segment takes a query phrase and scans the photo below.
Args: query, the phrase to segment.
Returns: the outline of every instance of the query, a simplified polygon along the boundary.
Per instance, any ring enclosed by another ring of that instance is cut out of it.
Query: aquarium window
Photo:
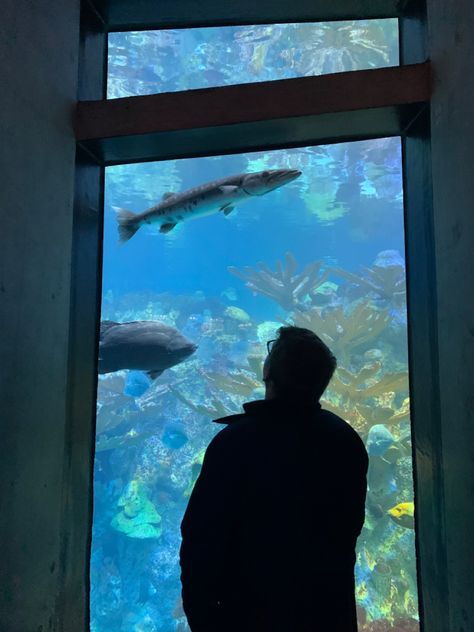
[[[391,18],[354,21],[237,26],[109,33],[107,98],[114,98],[185,90],[317,75],[347,71],[395,66],[399,64],[398,19]]]
[[[399,138],[383,138],[357,142],[109,167],[106,172],[102,317],[98,388],[91,579],[91,631],[136,630],[167,632],[188,630],[181,603],[178,557],[181,519],[200,468],[206,447],[218,429],[210,420],[239,411],[244,401],[263,396],[262,367],[267,345],[283,322],[312,329],[328,343],[338,358],[339,368],[322,404],[348,421],[362,437],[370,456],[365,526],[357,544],[356,585],[360,632],[378,629],[418,631],[418,618],[409,396],[401,143]],[[178,216],[122,230],[119,244],[118,220],[142,213],[176,193],[237,174],[256,174],[278,169],[284,172],[279,187],[263,195],[230,202],[226,212],[212,212],[182,219]],[[125,344],[113,354],[109,351],[121,336]],[[154,344],[152,364],[143,349]],[[172,353],[164,354],[165,343],[172,342]]]

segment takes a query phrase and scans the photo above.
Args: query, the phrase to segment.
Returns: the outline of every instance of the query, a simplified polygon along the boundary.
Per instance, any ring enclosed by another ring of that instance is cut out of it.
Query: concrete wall
[[[75,147],[70,119],[76,95],[79,30],[79,0],[3,0],[0,27],[0,208],[1,224],[0,271],[0,438],[2,450],[0,486],[0,630],[7,632],[77,631],[84,628],[87,550],[82,543],[78,563],[72,554],[73,525],[87,539],[85,523],[74,522],[70,498],[87,495],[88,466],[86,459],[90,429],[86,428],[78,454],[73,453],[77,442],[66,421],[72,416],[83,417],[87,427],[88,405],[81,411],[82,398],[74,399],[67,379],[70,317],[74,165]],[[473,210],[474,82],[471,75],[474,59],[474,13],[469,0],[428,0],[430,53],[436,73],[432,113],[432,161],[434,196],[434,230],[436,242],[436,318],[440,388],[442,488],[438,490],[442,501],[447,563],[447,590],[443,604],[450,627],[442,632],[471,632],[474,628],[473,533],[474,515],[474,309]],[[68,568],[76,561],[75,592],[68,593]],[[80,230],[96,232],[97,222],[94,218]],[[93,330],[92,316],[82,329]],[[425,578],[425,590],[430,591],[430,578]],[[89,279],[96,264],[92,261]]]
[[[77,95],[77,67],[79,36],[79,0],[3,0],[1,4],[0,37],[0,201],[1,227],[0,268],[0,408],[1,412],[0,543],[0,629],[4,632],[44,632],[58,629],[57,606],[62,590],[58,582],[63,538],[62,523],[64,499],[63,473],[68,457],[65,451],[66,392],[69,333],[70,277],[75,146],[70,120]]]
[[[449,610],[449,632],[469,632],[474,630],[474,311],[474,77],[474,10],[471,0],[428,0],[429,50],[435,72],[435,82],[432,106],[432,156],[434,223],[436,256],[438,346],[444,487],[444,511],[446,540],[448,592],[445,605]]]

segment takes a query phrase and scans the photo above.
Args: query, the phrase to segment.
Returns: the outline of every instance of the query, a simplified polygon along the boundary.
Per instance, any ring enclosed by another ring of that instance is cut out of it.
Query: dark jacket
[[[368,458],[362,441],[354,430],[342,419],[316,405],[306,408],[280,400],[265,400],[244,405],[245,413],[216,421],[228,424],[210,443],[182,523],[181,574],[184,607],[192,632],[357,632],[354,590],[355,544],[363,524]]]

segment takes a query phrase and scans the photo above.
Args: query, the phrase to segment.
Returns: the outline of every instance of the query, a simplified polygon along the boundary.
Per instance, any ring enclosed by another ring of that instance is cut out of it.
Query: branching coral
[[[303,301],[305,296],[309,295],[325,282],[328,277],[328,271],[322,271],[322,262],[318,261],[308,264],[300,274],[296,273],[298,265],[295,258],[291,253],[286,252],[286,266],[277,260],[276,270],[272,271],[267,265],[262,262],[257,263],[259,270],[246,266],[243,272],[232,266],[228,268],[229,272],[244,281],[251,290],[275,301],[286,311],[290,311]]]
[[[358,275],[339,268],[332,268],[332,272],[337,275],[342,277],[368,291],[374,293],[377,297],[391,302],[396,306],[404,305],[406,298],[406,291],[405,270],[402,265],[375,266],[363,268],[363,275]]]
[[[206,416],[212,419],[223,417],[228,415],[235,414],[236,411],[228,408],[222,404],[219,400],[212,398],[209,405],[195,404],[174,387],[170,386],[169,389],[171,393],[185,405],[195,412],[201,415]]]
[[[357,305],[351,312],[347,312],[341,307],[334,308],[326,312],[323,317],[320,309],[315,307],[307,311],[297,310],[292,315],[292,320],[296,326],[310,329],[323,339],[330,347],[336,355],[340,356],[344,364],[348,364],[349,352],[355,348],[378,337],[391,321],[391,317],[388,310],[377,310],[367,302]]]
[[[408,376],[407,372],[389,373],[379,375],[381,368],[380,362],[372,365],[364,367],[357,373],[353,373],[341,367],[336,372],[323,402],[324,407],[347,420],[360,434],[365,435],[372,426],[378,424],[394,424],[407,419],[408,415],[405,405],[401,409],[395,410],[392,406],[394,393],[408,392]]]
[[[219,390],[221,390],[232,395],[238,395],[244,397],[249,397],[255,389],[259,388],[262,385],[242,370],[229,372],[226,374],[222,374],[214,372],[209,372],[201,371],[201,373],[209,382],[212,386]]]

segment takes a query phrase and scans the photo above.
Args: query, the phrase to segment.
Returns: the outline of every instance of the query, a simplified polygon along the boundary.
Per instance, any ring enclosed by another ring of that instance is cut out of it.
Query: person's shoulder
[[[321,409],[320,414],[325,427],[340,440],[350,447],[366,455],[366,449],[363,441],[357,432],[349,423],[339,416],[326,409]]]

